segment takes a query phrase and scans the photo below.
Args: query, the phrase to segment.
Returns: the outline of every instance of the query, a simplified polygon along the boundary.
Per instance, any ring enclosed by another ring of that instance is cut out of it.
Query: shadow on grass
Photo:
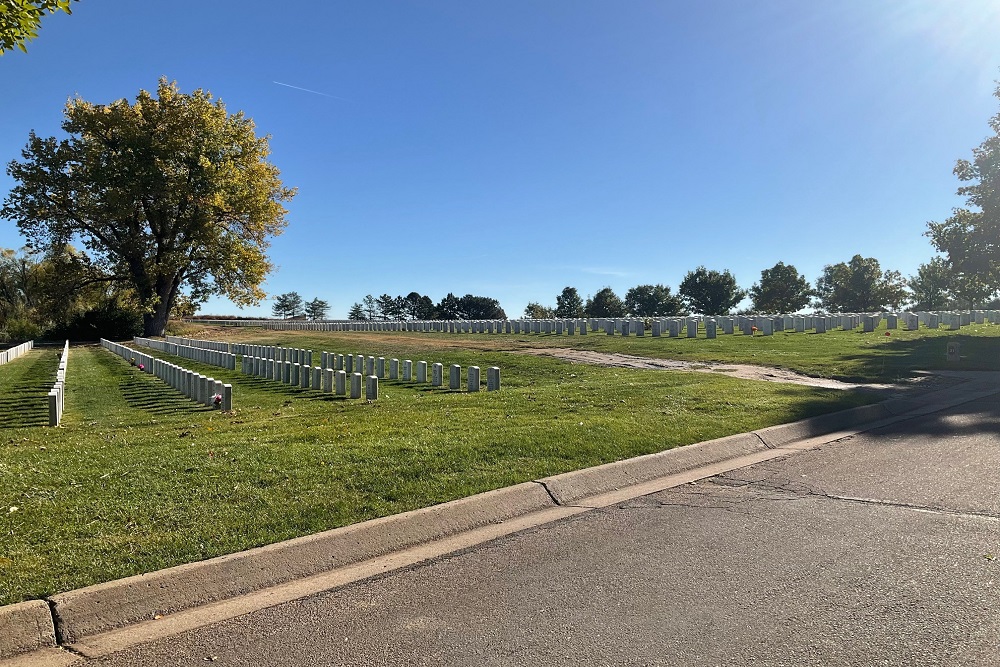
[[[844,361],[850,362],[857,371],[854,375],[839,377],[847,381],[868,381],[872,380],[893,381],[899,378],[908,377],[918,370],[993,371],[1000,370],[1000,338],[953,335],[909,340],[893,339],[882,344],[877,351],[868,350],[862,353],[846,354],[841,357]],[[961,360],[957,362],[947,362],[947,348],[950,343],[958,343],[961,347]]]
[[[125,377],[120,384],[119,388],[124,399],[131,407],[156,414],[176,413],[180,411],[197,412],[213,411],[212,407],[200,404],[184,396],[168,385],[158,382],[151,381],[138,377]]]
[[[0,396],[0,428],[18,428],[48,425],[48,401],[47,396],[55,381],[55,375],[58,364],[59,353],[47,351],[14,361],[0,367],[0,372],[8,374],[0,386],[4,387]]]

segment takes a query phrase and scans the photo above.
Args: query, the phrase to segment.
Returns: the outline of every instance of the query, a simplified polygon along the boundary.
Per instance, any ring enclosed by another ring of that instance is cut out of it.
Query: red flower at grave
[[[890,337],[891,335],[891,334],[888,330],[885,334],[886,337]]]

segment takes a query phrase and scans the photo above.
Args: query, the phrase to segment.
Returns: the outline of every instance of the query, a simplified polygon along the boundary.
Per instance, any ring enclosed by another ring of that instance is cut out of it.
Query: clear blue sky
[[[244,110],[271,139],[272,160],[299,193],[290,206],[288,229],[270,248],[277,269],[264,286],[271,295],[293,290],[331,302],[331,317],[341,317],[366,294],[421,292],[438,301],[448,292],[496,297],[510,316],[519,315],[530,300],[552,305],[563,286],[575,286],[585,298],[607,284],[620,295],[644,282],[676,285],[696,265],[731,270],[745,288],[778,260],[793,264],[813,282],[826,265],[861,253],[909,276],[934,253],[923,233],[927,220],[942,220],[959,204],[952,167],[990,133],[986,120],[998,111],[994,80],[1000,77],[1000,2],[899,1],[578,0],[318,2],[81,0],[71,16],[49,16],[28,52],[0,56],[0,162],[18,158],[30,130],[59,137],[62,106],[72,94],[100,104],[154,88],[161,75],[177,81],[182,90],[208,89],[233,111]],[[12,222],[0,222],[0,247],[23,244]],[[202,313],[241,313],[220,298],[203,306]],[[241,312],[268,316],[271,302]],[[13,182],[3,173],[0,190],[4,197]]]

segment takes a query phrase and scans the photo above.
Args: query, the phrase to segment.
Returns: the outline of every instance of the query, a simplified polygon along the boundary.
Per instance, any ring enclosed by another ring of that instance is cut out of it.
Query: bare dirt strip
[[[553,357],[573,362],[614,367],[719,373],[743,379],[784,383],[845,390],[850,389],[864,389],[878,391],[890,391],[900,388],[896,385],[884,384],[854,384],[831,379],[806,376],[792,371],[754,365],[704,362],[694,362],[643,357],[614,353],[608,353],[561,348],[518,349],[519,353]]]

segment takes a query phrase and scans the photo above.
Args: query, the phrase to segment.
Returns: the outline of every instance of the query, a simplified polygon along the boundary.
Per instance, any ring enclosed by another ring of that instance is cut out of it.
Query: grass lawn
[[[557,339],[528,340],[524,337],[329,334],[233,330],[234,339],[452,364],[502,367],[503,391],[473,394],[383,380],[378,402],[355,401],[269,382],[180,359],[178,363],[233,384],[235,412],[224,414],[192,403],[98,346],[70,348],[65,419],[59,429],[39,426],[43,411],[4,409],[0,435],[0,602],[6,604],[438,503],[535,478],[798,419],[875,400],[868,394],[745,381],[719,375],[601,368],[515,353],[519,347]],[[0,368],[0,399],[5,407],[26,406],[54,372],[59,352],[41,349]],[[645,354],[684,347],[684,341],[588,338],[572,340],[572,344],[620,346],[622,351]],[[761,350],[772,342],[740,341]],[[688,341],[687,349],[713,343]]]
[[[514,335],[363,332],[328,333],[186,326],[184,335],[222,340],[255,342],[266,341],[301,347],[328,345],[333,341],[343,346],[359,346],[394,355],[414,354],[423,349],[476,349],[487,355],[497,352],[514,352],[526,348],[562,347],[685,361],[753,364],[788,369],[808,375],[852,382],[895,382],[910,377],[916,370],[1000,370],[1000,326],[987,324],[967,326],[956,332],[923,328],[914,332],[899,329],[888,331],[883,327],[872,333],[832,331],[825,334],[780,332],[772,336],[721,335],[713,340],[705,339],[703,330],[699,339],[658,337],[608,336],[602,332],[579,336],[547,334]],[[946,346],[951,340],[961,343],[962,362],[946,362]]]

